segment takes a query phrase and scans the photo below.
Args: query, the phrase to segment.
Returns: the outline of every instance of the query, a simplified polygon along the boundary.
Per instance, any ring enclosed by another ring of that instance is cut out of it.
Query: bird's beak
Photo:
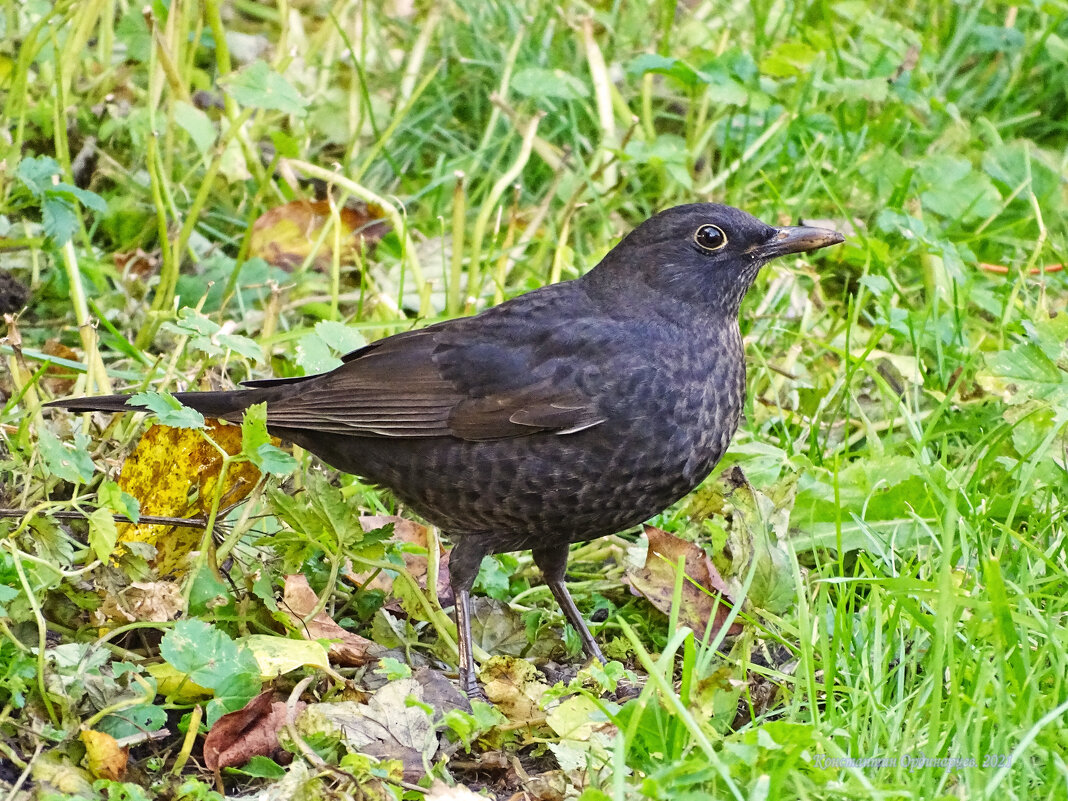
[[[841,243],[846,240],[843,235],[833,230],[806,226],[789,226],[776,229],[776,233],[765,243],[754,248],[754,252],[765,258],[771,258],[789,254],[807,252]]]

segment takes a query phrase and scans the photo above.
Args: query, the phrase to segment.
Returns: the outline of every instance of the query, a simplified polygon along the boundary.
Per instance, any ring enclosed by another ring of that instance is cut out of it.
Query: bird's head
[[[677,206],[661,212],[642,223],[624,238],[585,279],[593,287],[619,292],[642,304],[654,299],[659,303],[680,304],[736,315],[741,302],[761,267],[771,259],[788,254],[811,251],[844,241],[844,236],[832,230],[801,226],[773,227],[736,208],[711,202]]]

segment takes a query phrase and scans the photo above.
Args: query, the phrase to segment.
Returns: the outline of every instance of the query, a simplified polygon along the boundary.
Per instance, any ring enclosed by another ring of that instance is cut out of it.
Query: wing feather
[[[256,387],[277,387],[277,395],[268,402],[268,423],[276,427],[338,434],[343,436],[424,437],[450,436],[468,440],[488,440],[528,435],[541,432],[568,434],[598,425],[606,419],[597,395],[603,383],[590,374],[590,360],[582,360],[585,367],[580,381],[568,371],[565,357],[575,349],[575,328],[524,325],[523,315],[533,310],[513,307],[490,310],[477,318],[464,318],[388,337],[344,356],[342,365],[332,372],[297,380],[255,381]],[[594,337],[603,350],[606,340],[603,334]],[[551,302],[554,295],[545,292],[544,301]]]

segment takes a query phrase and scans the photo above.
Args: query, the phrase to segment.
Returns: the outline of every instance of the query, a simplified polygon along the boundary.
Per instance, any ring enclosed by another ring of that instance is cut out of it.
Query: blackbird
[[[643,522],[694,489],[721,459],[739,423],[745,391],[745,363],[738,321],[740,304],[762,265],[777,256],[810,251],[844,241],[838,232],[810,227],[773,227],[740,210],[719,204],[701,203],[671,207],[640,224],[583,277],[538,289],[477,314],[390,336],[347,354],[337,369],[313,376],[249,381],[238,391],[175,393],[178,401],[211,417],[238,422],[245,407],[266,401],[268,431],[308,450],[333,467],[391,489],[397,498],[435,525],[455,543],[449,564],[455,602],[461,688],[469,695],[479,695],[471,652],[470,591],[484,555],[528,548],[564,614],[580,636],[588,658],[604,659],[564,583],[569,544],[615,533]],[[47,404],[75,411],[124,411],[129,394],[64,400]]]

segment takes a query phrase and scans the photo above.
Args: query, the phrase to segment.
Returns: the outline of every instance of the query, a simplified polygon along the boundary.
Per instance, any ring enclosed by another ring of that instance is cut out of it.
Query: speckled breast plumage
[[[600,394],[604,423],[571,434],[546,433],[480,442],[448,438],[398,440],[381,438],[346,437],[303,443],[299,431],[289,436],[333,466],[391,488],[401,501],[452,536],[476,536],[490,553],[537,547],[542,542],[580,541],[608,535],[642,523],[688,493],[706,477],[725,452],[736,429],[743,404],[745,374],[737,323],[706,328],[686,337],[681,330],[669,331],[674,348],[646,348],[642,361],[616,364],[611,383]],[[709,348],[708,336],[721,340]]]

